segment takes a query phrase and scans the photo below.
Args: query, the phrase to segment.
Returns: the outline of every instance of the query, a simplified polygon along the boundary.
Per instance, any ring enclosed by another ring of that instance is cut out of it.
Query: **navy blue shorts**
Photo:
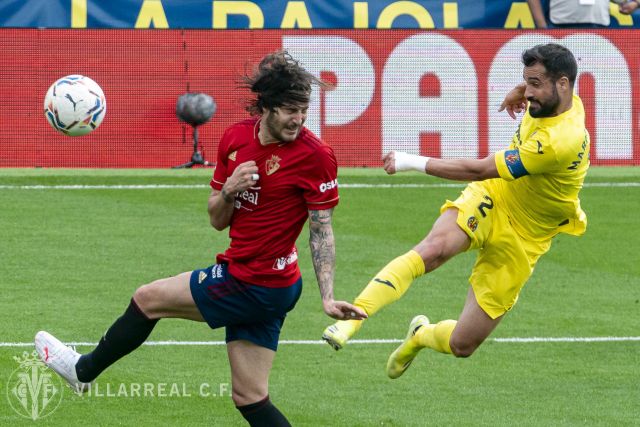
[[[281,288],[269,288],[250,284],[239,280],[228,273],[226,264],[217,264],[206,268],[193,271],[190,280],[190,287],[193,298],[200,312],[205,320],[212,329],[226,327],[226,342],[238,340],[247,340],[257,345],[276,351],[280,332],[287,313],[293,309],[300,296],[302,288],[302,278],[289,287]]]

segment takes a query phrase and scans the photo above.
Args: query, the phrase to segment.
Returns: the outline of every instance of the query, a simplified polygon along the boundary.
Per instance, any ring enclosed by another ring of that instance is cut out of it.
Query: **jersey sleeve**
[[[319,210],[330,209],[338,204],[339,197],[338,193],[337,162],[332,149],[327,144],[319,147],[311,158],[303,175],[301,184],[303,188],[303,195],[309,210]]]
[[[227,179],[227,166],[228,158],[227,154],[228,148],[227,137],[227,133],[226,131],[220,141],[217,156],[217,160],[212,180],[210,181],[210,185],[212,189],[220,191]]]
[[[495,161],[500,177],[506,180],[511,181],[527,175],[533,175],[547,173],[556,171],[559,167],[556,153],[549,141],[549,134],[543,130],[534,134],[520,145],[504,150],[499,151],[495,153]]]

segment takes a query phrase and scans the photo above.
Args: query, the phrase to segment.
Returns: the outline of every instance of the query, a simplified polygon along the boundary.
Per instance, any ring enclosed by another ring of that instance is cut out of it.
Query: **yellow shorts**
[[[530,276],[539,257],[549,249],[551,241],[539,242],[525,240],[518,235],[512,227],[506,211],[501,207],[499,194],[492,193],[491,185],[486,181],[470,183],[463,191],[460,197],[454,201],[447,201],[441,208],[441,213],[450,208],[458,208],[457,224],[467,233],[471,240],[470,249],[479,249],[479,253],[469,279],[478,303],[491,318],[495,319],[511,309],[516,302],[520,291]]]

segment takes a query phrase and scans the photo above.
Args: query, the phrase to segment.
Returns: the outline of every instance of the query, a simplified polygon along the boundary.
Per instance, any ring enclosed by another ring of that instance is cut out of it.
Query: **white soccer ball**
[[[44,113],[50,125],[56,130],[66,135],[73,136],[81,136],[90,133],[100,125],[106,113],[106,101],[103,91],[97,83],[88,77],[80,75],[69,75],[59,79],[51,85],[46,94],[44,104]]]

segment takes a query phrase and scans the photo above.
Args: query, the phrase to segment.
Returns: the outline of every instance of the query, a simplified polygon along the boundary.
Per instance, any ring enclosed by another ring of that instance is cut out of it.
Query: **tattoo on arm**
[[[331,222],[333,208],[326,210],[313,210],[309,211],[310,244],[312,259],[322,300],[333,299],[333,287],[335,263],[335,245],[333,231]]]
[[[221,190],[221,195],[224,201],[228,203],[232,203],[234,200],[234,199],[233,195],[230,195],[223,187]]]

